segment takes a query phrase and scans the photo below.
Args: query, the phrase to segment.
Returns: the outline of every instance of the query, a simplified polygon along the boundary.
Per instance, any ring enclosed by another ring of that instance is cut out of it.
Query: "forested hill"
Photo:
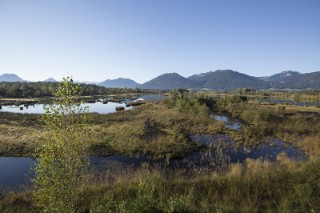
[[[53,92],[57,87],[59,83],[55,82],[0,82],[0,98],[20,98],[43,97],[51,97]],[[131,93],[135,93],[150,92],[150,91],[134,88],[108,88],[100,86],[89,84],[80,84],[82,91],[82,95],[103,95],[116,94]]]
[[[199,84],[196,82],[188,79],[176,73],[168,73],[159,76],[145,83],[140,86],[141,88],[154,89],[165,89],[184,88],[188,88],[186,89],[193,88],[200,88],[200,84]]]
[[[320,71],[316,72],[302,74],[298,72],[288,71],[284,71],[282,72],[263,79],[263,80],[270,83],[273,88],[282,89],[290,88],[295,89],[304,89],[309,88],[316,89],[320,89]]]
[[[234,90],[240,88],[245,88],[247,87],[257,89],[264,89],[269,87],[269,83],[268,82],[264,82],[254,77],[234,71],[230,70],[218,70],[214,72],[212,72],[202,73],[202,74],[190,76],[188,79],[192,80],[201,84],[202,88],[205,88],[213,90]]]
[[[105,81],[98,84],[100,86],[115,88],[136,88],[140,86],[141,85],[131,79],[123,78],[120,78],[111,80],[110,79],[106,80]]]

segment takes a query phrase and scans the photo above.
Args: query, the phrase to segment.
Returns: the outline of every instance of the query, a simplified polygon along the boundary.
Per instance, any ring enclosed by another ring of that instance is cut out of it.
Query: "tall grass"
[[[248,160],[244,165],[238,164],[233,164],[228,171],[223,174],[212,172],[194,176],[179,175],[179,171],[169,174],[157,168],[142,168],[138,171],[122,174],[111,180],[107,180],[90,186],[82,186],[82,200],[77,207],[77,212],[318,212],[320,208],[320,187],[319,183],[320,169],[320,161],[319,156],[313,160],[305,163],[292,162],[283,156],[279,158],[277,163],[272,163],[259,160]],[[31,209],[35,210],[34,204],[27,193],[7,195],[0,200],[0,212],[27,212]]]

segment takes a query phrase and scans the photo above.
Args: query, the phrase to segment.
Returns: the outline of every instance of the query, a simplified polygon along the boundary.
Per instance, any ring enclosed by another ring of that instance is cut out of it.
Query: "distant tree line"
[[[227,92],[233,94],[248,95],[252,95],[263,96],[268,98],[285,99],[289,99],[293,100],[297,102],[319,102],[320,100],[320,90],[259,90],[244,88],[240,88],[235,91]]]
[[[5,98],[21,98],[44,97],[52,97],[53,95],[52,91],[55,91],[60,83],[54,82],[0,82],[0,97]],[[107,95],[114,94],[135,93],[145,93],[154,92],[154,90],[145,90],[137,88],[108,88],[91,84],[80,84],[80,88],[82,91],[82,95],[86,96],[95,95]]]

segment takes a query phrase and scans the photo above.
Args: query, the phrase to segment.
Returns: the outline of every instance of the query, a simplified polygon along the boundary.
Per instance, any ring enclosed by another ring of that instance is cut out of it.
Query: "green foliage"
[[[189,206],[192,201],[189,196],[181,195],[177,195],[175,196],[171,196],[168,201],[168,206],[165,212],[172,213],[183,213],[192,212],[189,210]]]
[[[49,97],[54,96],[53,92],[59,87],[59,83],[45,82],[0,82],[0,97],[11,98],[22,98],[45,97]],[[142,90],[138,88],[108,88],[91,84],[80,84],[79,86],[82,90],[82,95],[86,96],[89,95],[102,95],[117,94],[134,93],[153,92],[150,90]]]
[[[104,205],[98,205],[97,207],[93,207],[90,212],[95,213],[112,213],[116,212],[123,213],[145,213],[154,212],[157,208],[157,204],[153,195],[155,190],[155,185],[149,180],[140,180],[137,186],[136,191],[135,197],[127,199],[120,199],[115,197],[113,193],[107,194]]]
[[[201,115],[208,116],[213,108],[215,104],[215,100],[211,98],[200,95],[198,96],[192,93],[185,89],[175,89],[171,91],[169,99],[163,102],[170,106],[175,107],[181,112],[187,113],[191,113],[195,115]]]
[[[34,181],[34,197],[37,202],[40,209],[45,212],[74,212],[79,198],[79,189],[80,185],[84,179],[84,173],[88,164],[88,157],[89,137],[88,118],[86,113],[89,109],[80,107],[80,103],[77,102],[80,92],[79,87],[70,77],[64,79],[63,83],[58,87],[55,93],[55,101],[46,111],[42,118],[43,126],[47,131],[47,135],[40,142],[40,146],[37,153],[39,160],[35,170],[36,174]]]

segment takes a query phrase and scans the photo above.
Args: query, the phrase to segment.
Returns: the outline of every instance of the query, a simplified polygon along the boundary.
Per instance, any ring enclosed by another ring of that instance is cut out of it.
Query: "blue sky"
[[[73,76],[74,80],[89,81],[100,81],[122,77],[126,77],[142,83],[164,73],[176,72],[186,77],[194,74],[223,69],[232,69],[252,76],[266,76],[286,70],[295,70],[303,73],[320,71],[320,0],[144,0],[4,0],[0,0],[0,73],[15,73],[24,79],[35,81],[52,77],[59,80],[64,76]]]

